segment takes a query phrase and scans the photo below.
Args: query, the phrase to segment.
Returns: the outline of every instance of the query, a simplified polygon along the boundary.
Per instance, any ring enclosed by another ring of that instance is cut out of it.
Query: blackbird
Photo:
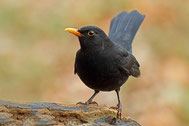
[[[115,90],[117,94],[118,100],[118,105],[113,108],[118,110],[117,114],[117,118],[121,118],[122,110],[120,98],[119,94],[120,88],[127,80],[129,76],[139,77],[140,75],[139,64],[135,58],[132,53],[132,42],[137,31],[139,27],[143,21],[145,17],[145,15],[140,14],[138,11],[134,10],[130,13],[122,12],[112,19],[108,37],[104,31],[99,28],[95,26],[85,26],[79,29],[70,28],[66,28],[65,30],[77,36],[78,36],[80,44],[80,49],[77,51],[75,61],[75,68],[74,73],[78,75],[85,85],[94,90],[94,93],[89,100],[82,104],[89,105],[87,104],[97,103],[92,101],[95,96],[101,91],[111,91]]]

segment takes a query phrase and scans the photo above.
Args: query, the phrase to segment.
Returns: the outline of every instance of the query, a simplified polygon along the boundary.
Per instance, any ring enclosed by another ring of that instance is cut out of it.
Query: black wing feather
[[[138,77],[140,76],[140,72],[139,68],[140,66],[138,62],[135,57],[131,54],[127,52],[120,52],[120,54],[118,56],[118,62],[119,70],[126,74],[127,75],[131,76]]]

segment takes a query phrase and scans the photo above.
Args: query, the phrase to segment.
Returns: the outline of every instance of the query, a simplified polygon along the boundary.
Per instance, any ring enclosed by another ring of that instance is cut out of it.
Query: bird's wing
[[[74,74],[78,73],[77,72],[77,67],[76,62],[75,60],[74,67]]]
[[[137,11],[135,10],[129,13],[125,12],[123,12],[119,13],[118,15],[111,20],[111,23],[109,33],[109,38],[114,42],[121,45],[124,48],[131,53],[132,53],[132,42],[135,35],[139,27],[143,21],[145,17],[146,16],[141,14]]]
[[[118,56],[118,61],[117,59],[118,63],[118,67],[121,72],[125,73],[125,74],[130,76],[130,75],[135,77],[139,77],[140,76],[140,72],[139,68],[140,66],[138,62],[135,57],[131,54],[127,52],[120,52]]]
[[[80,51],[79,49],[76,54],[74,66],[74,74],[77,74],[77,62],[76,64],[77,60],[76,60]]]

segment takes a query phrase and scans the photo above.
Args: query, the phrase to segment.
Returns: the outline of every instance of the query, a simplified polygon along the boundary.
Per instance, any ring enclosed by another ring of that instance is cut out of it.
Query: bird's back
[[[123,12],[119,13],[117,16],[112,19],[109,32],[109,37],[112,41],[126,49],[128,52],[132,53],[132,42],[137,31],[143,21],[145,17],[146,16],[141,14],[137,11],[135,10],[129,13],[125,12]]]

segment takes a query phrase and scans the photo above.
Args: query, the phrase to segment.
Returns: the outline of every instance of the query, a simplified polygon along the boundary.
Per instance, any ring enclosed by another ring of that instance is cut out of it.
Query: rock
[[[75,125],[84,126],[105,126],[112,125],[121,126],[119,125],[126,126],[141,126],[137,122],[128,117],[121,120],[115,118],[116,116],[116,111],[112,109],[111,109],[105,105],[95,106],[97,105],[65,105],[54,103],[47,103],[43,102],[33,103],[16,103],[4,101],[0,101],[0,125],[6,126],[19,125],[34,126],[32,125],[43,126],[59,125],[64,126],[77,126]]]

